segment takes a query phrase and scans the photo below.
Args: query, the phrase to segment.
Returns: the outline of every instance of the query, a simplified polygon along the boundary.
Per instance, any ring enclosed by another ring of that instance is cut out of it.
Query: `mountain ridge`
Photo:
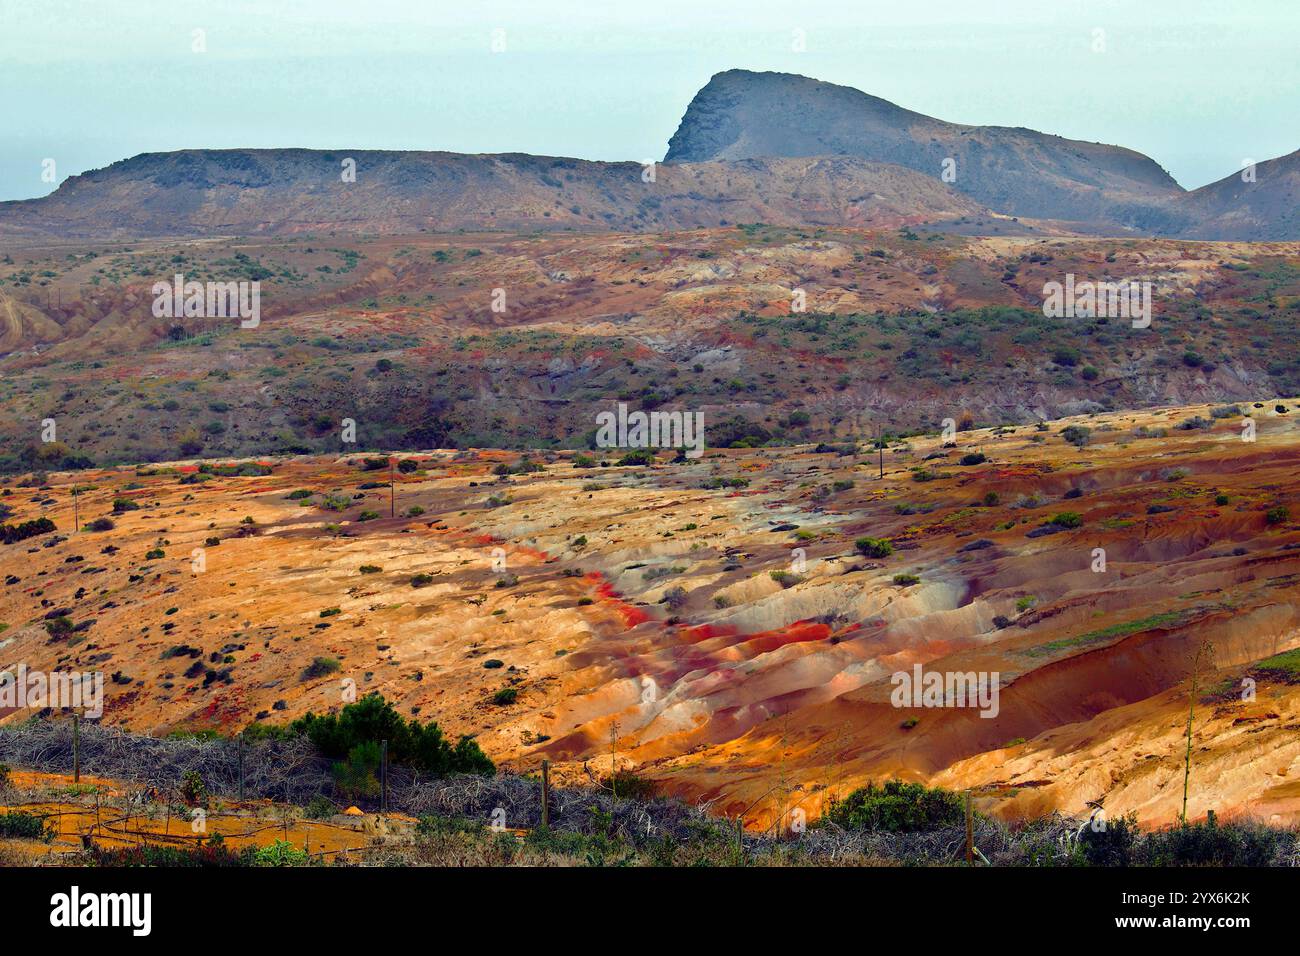
[[[1072,140],[1022,127],[961,125],[926,116],[865,92],[795,74],[730,70],[715,74],[690,102],[660,164],[609,162],[516,153],[472,154],[438,151],[274,149],[196,149],[143,153],[67,179],[48,197],[0,203],[0,237],[13,241],[248,235],[326,231],[365,234],[463,230],[649,232],[711,228],[747,221],[793,226],[886,228],[926,224],[938,231],[1071,234],[1251,241],[1300,240],[1300,151],[1257,164],[1253,181],[1236,173],[1194,191],[1185,190],[1155,160],[1126,147]],[[343,160],[355,160],[356,181],[344,181]]]

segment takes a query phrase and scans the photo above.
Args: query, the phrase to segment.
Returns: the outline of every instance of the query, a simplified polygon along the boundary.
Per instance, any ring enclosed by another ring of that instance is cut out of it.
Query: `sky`
[[[1300,149],[1300,0],[802,0],[790,2],[711,0],[352,0],[0,0],[0,200],[44,196],[66,177],[144,152],[200,147],[309,147],[514,152],[640,162],[661,157],[690,99],[712,74],[733,68],[792,72],[851,86],[920,112],[954,122],[1027,127],[1078,139],[1123,145],[1147,153],[1190,189],[1234,173],[1247,160],[1269,159]]]

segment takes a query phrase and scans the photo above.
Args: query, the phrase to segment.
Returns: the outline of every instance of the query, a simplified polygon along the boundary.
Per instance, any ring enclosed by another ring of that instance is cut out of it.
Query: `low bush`
[[[910,832],[957,825],[964,821],[964,808],[961,798],[955,793],[938,788],[931,789],[919,784],[893,779],[878,787],[874,782],[855,791],[842,801],[832,801],[826,813],[826,820],[847,829],[895,832]]]
[[[875,558],[885,558],[892,554],[894,549],[892,543],[886,539],[864,537],[855,540],[855,549],[864,556]]]

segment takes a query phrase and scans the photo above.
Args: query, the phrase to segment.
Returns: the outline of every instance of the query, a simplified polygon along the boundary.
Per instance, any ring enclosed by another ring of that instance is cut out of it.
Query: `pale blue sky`
[[[1131,147],[1151,155],[1189,189],[1228,175],[1248,159],[1268,159],[1300,149],[1300,2],[1296,0],[926,0],[802,0],[791,2],[700,0],[463,0],[306,0],[199,2],[183,0],[0,0],[0,200],[42,195],[54,187],[41,181],[42,159],[56,159],[58,179],[142,152],[193,147],[276,147],[439,149],[469,152],[517,151],[598,159],[660,159],[690,98],[715,72],[731,68],[789,71],[850,85],[916,110],[956,122],[1018,126]],[[207,53],[192,53],[192,30],[205,29]],[[491,52],[493,30],[505,30],[506,52]],[[806,52],[793,52],[794,30],[804,31]],[[1097,28],[1105,31],[1105,53],[1092,51]]]

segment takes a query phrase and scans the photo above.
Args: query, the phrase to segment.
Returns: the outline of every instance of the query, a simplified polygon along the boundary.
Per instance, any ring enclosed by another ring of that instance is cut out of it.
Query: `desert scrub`
[[[1116,638],[1123,637],[1145,630],[1175,626],[1183,622],[1194,613],[1194,608],[1187,611],[1175,611],[1156,614],[1133,621],[1113,625],[1078,636],[1050,642],[1027,649],[1024,653],[1034,656],[1066,649],[1075,648]]]
[[[326,819],[336,814],[338,809],[333,802],[323,795],[317,795],[311,799],[304,810],[305,816],[311,819]]]
[[[1062,438],[1067,442],[1081,448],[1088,444],[1091,433],[1091,429],[1085,426],[1075,425],[1069,425],[1060,432]]]
[[[341,669],[341,663],[336,659],[322,656],[315,659],[303,672],[302,676],[304,680],[316,679],[337,672]]]
[[[878,787],[872,783],[853,792],[842,801],[834,800],[829,804],[824,820],[847,829],[895,832],[911,832],[958,825],[964,821],[964,807],[958,794],[938,788],[931,789],[919,784],[893,779]]]
[[[0,815],[0,837],[32,839],[42,840],[47,842],[51,840],[57,835],[55,830],[47,824],[44,818],[27,812],[12,812]]]
[[[864,537],[855,540],[855,549],[863,556],[874,558],[885,558],[892,554],[894,549],[891,540],[880,538]]]
[[[389,740],[389,758],[395,763],[408,766],[438,778],[455,772],[493,776],[495,767],[470,736],[463,736],[454,746],[448,741],[436,721],[422,724],[415,718],[405,719],[378,693],[370,693],[357,702],[345,705],[340,713],[320,715],[310,713],[274,733],[306,736],[324,756],[338,760],[348,758],[359,745]]]
[[[1288,683],[1300,683],[1300,648],[1278,654],[1260,661],[1250,669],[1261,676],[1284,681]]]
[[[645,569],[642,573],[642,579],[648,582],[674,574],[680,573],[686,570],[682,567],[675,567],[664,565],[659,565]]]

